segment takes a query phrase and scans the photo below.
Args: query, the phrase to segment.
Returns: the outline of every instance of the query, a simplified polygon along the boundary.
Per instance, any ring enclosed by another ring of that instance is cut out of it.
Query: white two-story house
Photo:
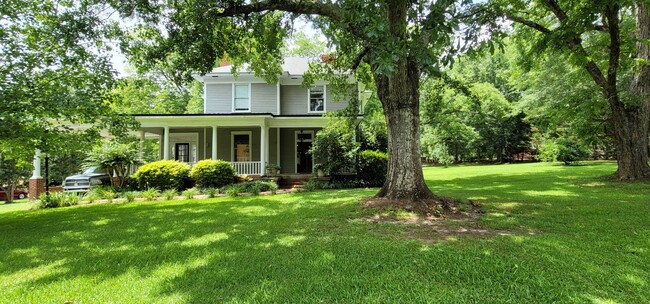
[[[309,66],[308,58],[286,58],[282,66],[283,72],[277,83],[269,84],[243,67],[236,78],[231,74],[231,65],[224,65],[203,76],[194,76],[204,84],[204,114],[156,115],[135,115],[136,119],[141,123],[141,136],[156,134],[160,137],[160,159],[172,159],[192,164],[203,159],[221,159],[231,162],[239,174],[256,175],[264,175],[267,163],[280,165],[282,174],[312,174],[314,164],[311,155],[307,153],[317,132],[326,125],[327,119],[323,114],[348,107],[346,100],[337,100],[325,81],[316,81],[312,87],[302,87],[303,77]],[[357,86],[351,79],[350,85],[352,94],[360,94]]]

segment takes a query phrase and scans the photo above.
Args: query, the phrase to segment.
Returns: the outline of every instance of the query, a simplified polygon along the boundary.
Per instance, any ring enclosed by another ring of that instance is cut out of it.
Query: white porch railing
[[[257,161],[253,162],[231,162],[237,173],[237,174],[242,175],[262,175],[262,173],[261,162]]]

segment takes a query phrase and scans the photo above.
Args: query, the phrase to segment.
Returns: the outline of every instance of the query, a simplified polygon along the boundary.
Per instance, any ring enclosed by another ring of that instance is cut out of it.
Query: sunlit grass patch
[[[266,196],[144,202],[108,205],[95,205],[36,211],[0,213],[0,257],[0,303],[275,303],[555,303],[593,302],[610,303],[650,303],[649,277],[650,251],[650,191],[647,183],[619,183],[603,178],[615,170],[614,163],[598,162],[568,167],[545,164],[466,166],[424,169],[426,181],[436,194],[479,201],[485,213],[471,226],[451,222],[445,229],[466,231],[445,234],[435,229],[420,229],[421,223],[398,225],[366,221],[369,213],[360,207],[359,200],[375,194],[376,189],[333,190]],[[413,218],[409,212],[385,210],[383,215],[403,222]],[[433,236],[443,241],[427,242]],[[505,231],[501,235],[484,231]]]

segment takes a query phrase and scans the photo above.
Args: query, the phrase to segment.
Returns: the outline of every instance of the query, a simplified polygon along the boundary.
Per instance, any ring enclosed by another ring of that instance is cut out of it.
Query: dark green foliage
[[[313,142],[310,152],[316,162],[326,175],[330,175],[345,172],[354,172],[355,168],[356,154],[359,145],[356,143],[353,126],[345,119],[341,119],[331,118],[327,126],[317,133]]]
[[[542,147],[541,156],[544,161],[562,161],[566,166],[578,161],[585,160],[589,157],[591,152],[585,145],[578,142],[577,140],[564,137],[555,140],[546,142]]]
[[[368,150],[364,150],[359,153],[359,164],[357,177],[363,186],[376,187],[383,185],[386,180],[388,156],[385,152]]]
[[[238,183],[227,186],[221,189],[220,192],[225,193],[231,196],[238,196],[232,194],[247,193],[257,195],[261,192],[267,192],[269,191],[274,192],[279,188],[275,182],[251,181],[248,182]]]
[[[222,160],[201,160],[191,169],[191,176],[196,182],[196,186],[200,188],[219,188],[231,184],[235,182],[236,172],[231,164]]]
[[[33,206],[38,209],[54,208],[71,206],[78,205],[82,196],[75,192],[53,192],[48,195],[44,193],[39,197],[39,201]]]
[[[126,144],[113,141],[103,144],[103,145],[92,150],[87,159],[87,163],[90,165],[97,166],[106,170],[107,174],[116,178],[111,179],[112,185],[117,188],[125,186],[126,178],[135,166],[139,165],[139,152],[136,147],[136,143],[132,143]]]
[[[6,201],[10,204],[14,199],[13,194],[20,181],[28,178],[30,173],[31,164],[23,159],[14,159],[0,153],[0,187],[5,187],[5,191],[7,192]]]
[[[162,160],[143,165],[132,176],[140,190],[151,189],[157,189],[164,190],[171,189],[182,190],[184,183],[189,177],[190,169],[188,164],[170,160]]]
[[[307,191],[311,191],[327,189],[346,189],[363,187],[362,183],[357,179],[353,176],[351,177],[339,177],[338,179],[334,179],[330,181],[325,181],[315,178],[312,179],[303,185],[303,189]]]

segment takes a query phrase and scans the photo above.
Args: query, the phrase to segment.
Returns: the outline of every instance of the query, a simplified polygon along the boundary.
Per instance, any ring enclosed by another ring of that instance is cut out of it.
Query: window
[[[321,85],[322,86],[312,86],[309,90],[309,108],[308,112],[312,113],[313,112],[325,112],[325,86]]]
[[[250,111],[250,84],[233,84],[234,112],[241,111]]]
[[[189,162],[190,158],[189,148],[189,144],[187,143],[177,143],[175,146],[176,153],[175,158],[177,161],[184,162]]]
[[[251,131],[236,131],[231,133],[231,137],[232,161],[237,162],[248,162],[252,160],[251,149]]]

